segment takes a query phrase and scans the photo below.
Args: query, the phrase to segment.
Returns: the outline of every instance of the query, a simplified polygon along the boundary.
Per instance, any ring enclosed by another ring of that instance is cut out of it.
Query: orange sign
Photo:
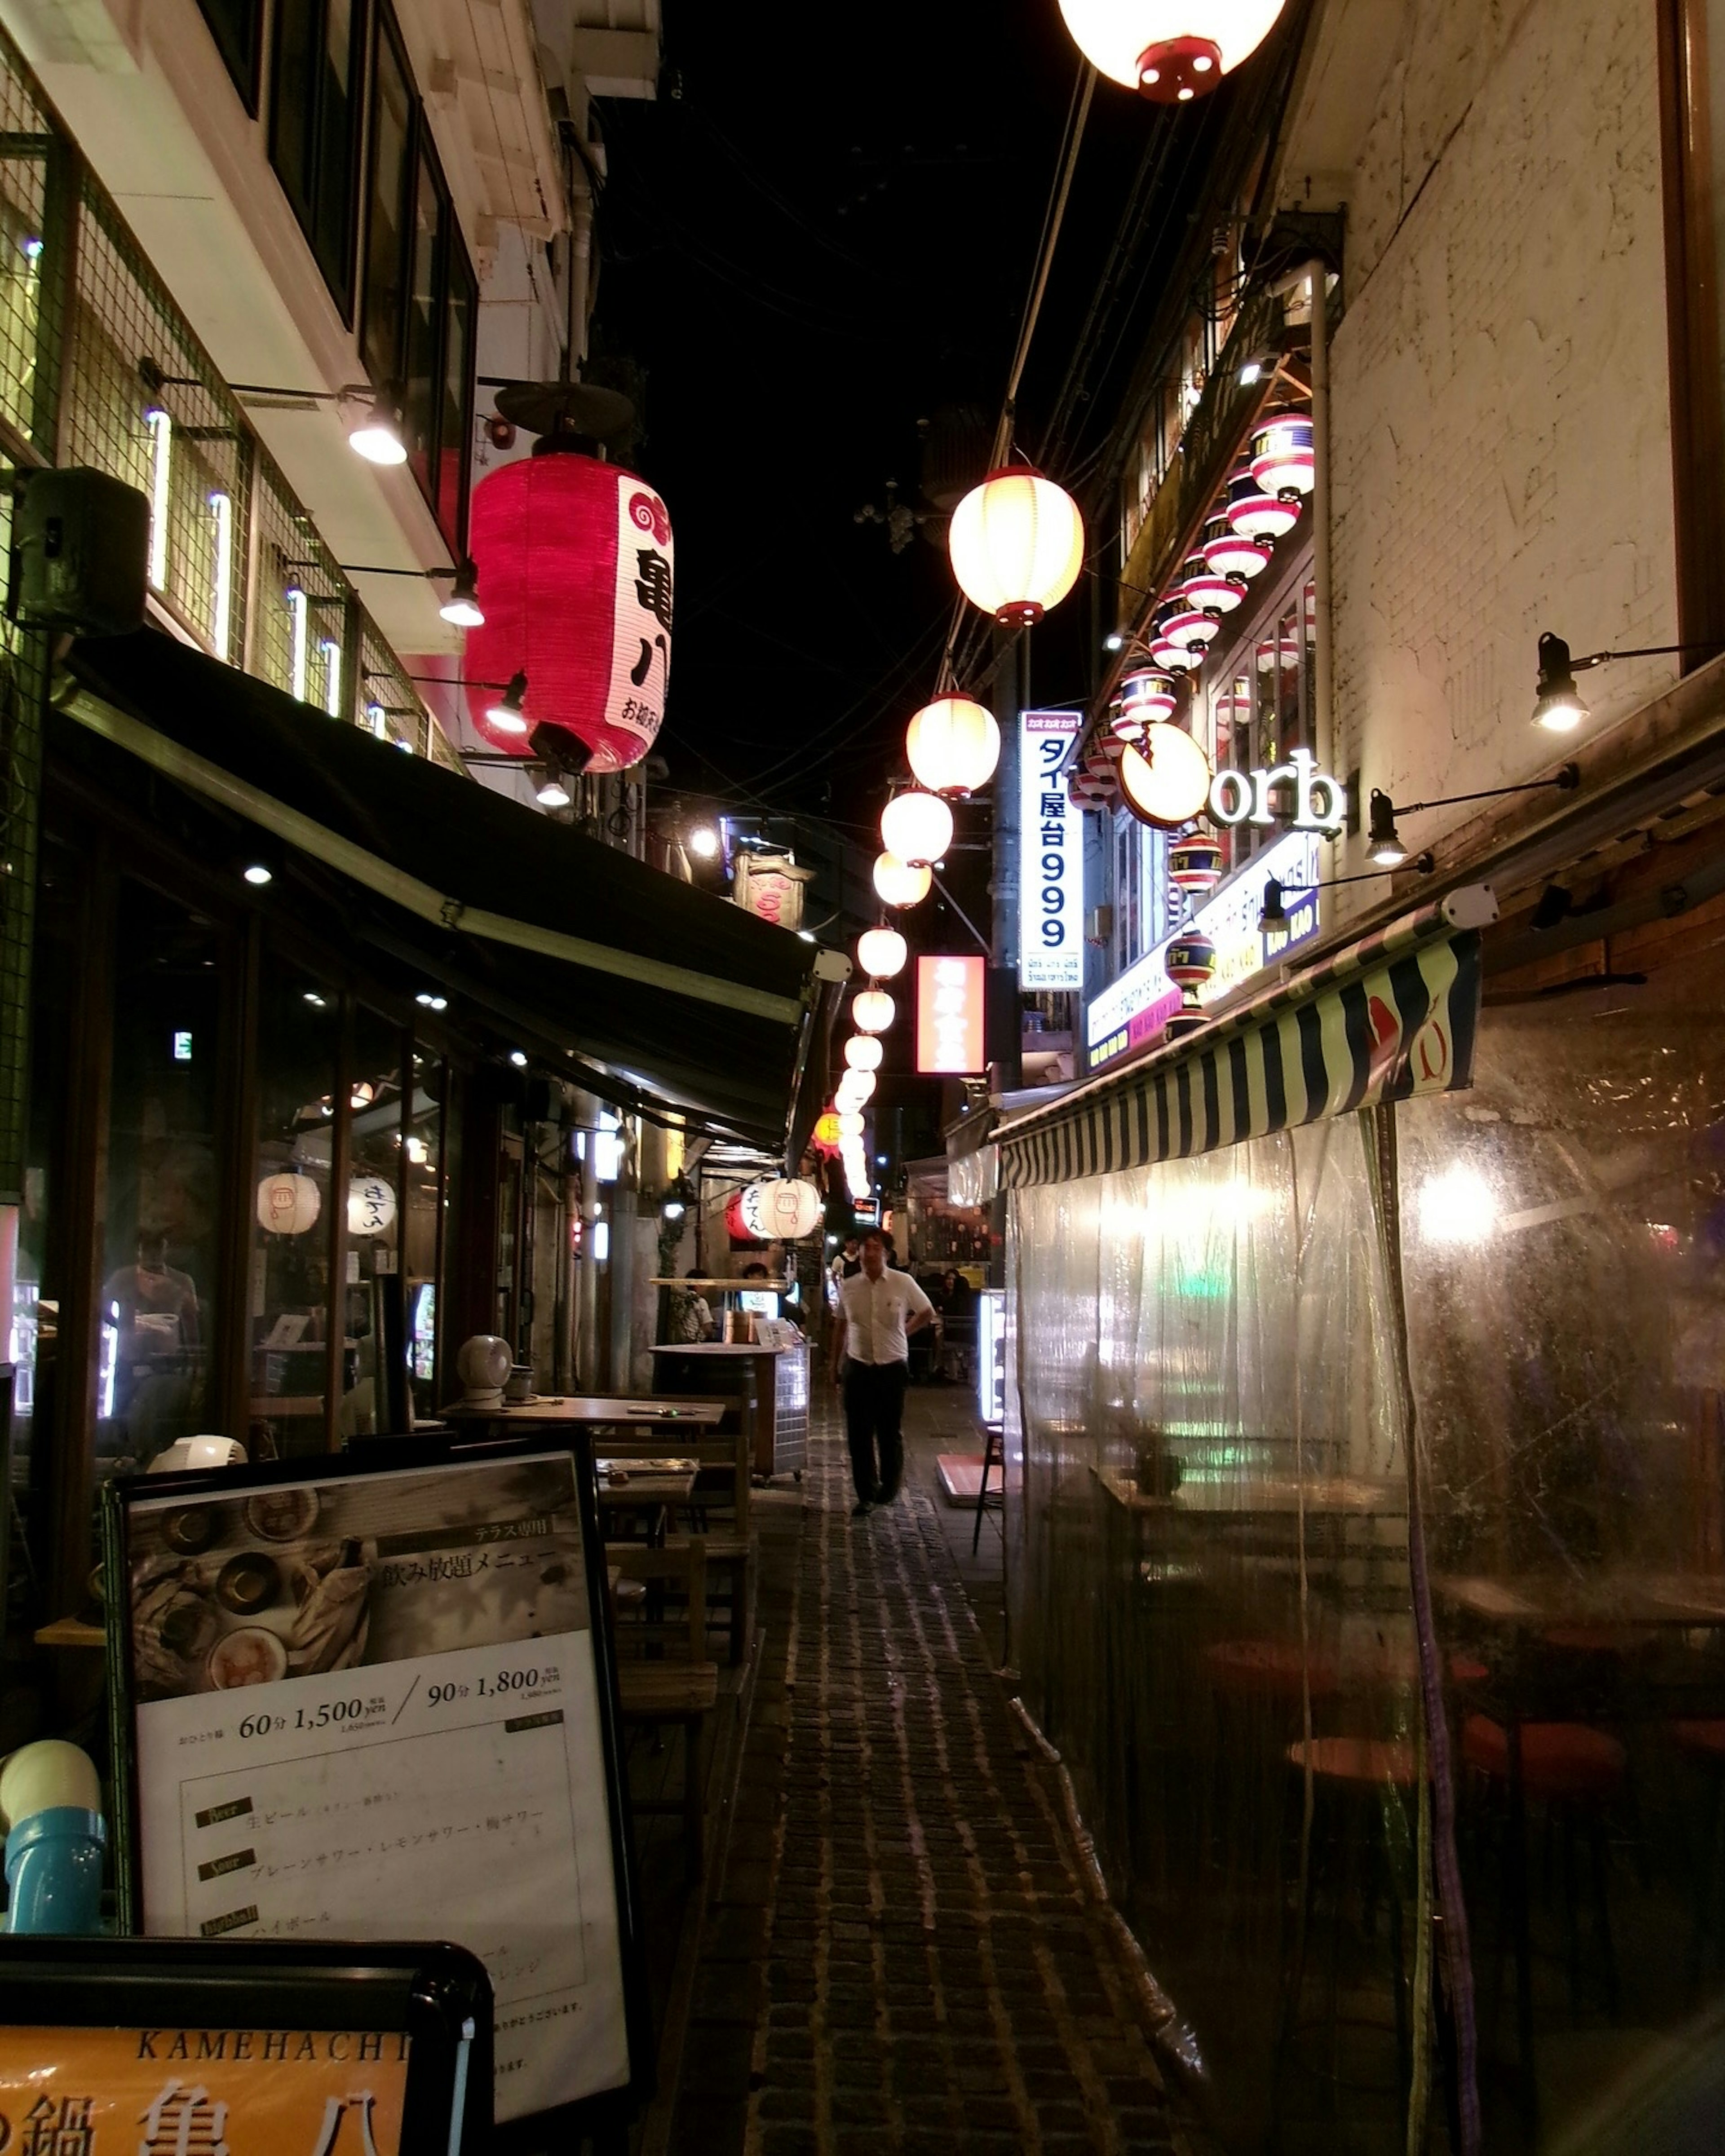
[[[985,962],[981,957],[922,956],[917,961],[917,1071],[926,1074],[973,1075],[985,1070],[984,1030]]]
[[[8,2027],[0,2029],[0,2152],[17,2156],[402,2156],[402,2120],[410,2041],[405,2032],[191,2028]]]

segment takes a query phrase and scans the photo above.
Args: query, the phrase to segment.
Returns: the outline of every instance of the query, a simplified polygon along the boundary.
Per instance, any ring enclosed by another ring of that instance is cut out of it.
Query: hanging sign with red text
[[[984,1036],[985,961],[979,956],[922,956],[917,960],[916,1068],[919,1073],[932,1075],[976,1075],[986,1069]]]

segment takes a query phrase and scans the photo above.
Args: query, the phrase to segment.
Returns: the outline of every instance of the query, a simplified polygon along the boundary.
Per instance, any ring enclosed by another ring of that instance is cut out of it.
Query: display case
[[[997,1427],[1004,1423],[1005,1402],[1006,1294],[1004,1289],[981,1289],[977,1296],[978,1332],[976,1368],[978,1414],[983,1424]]]

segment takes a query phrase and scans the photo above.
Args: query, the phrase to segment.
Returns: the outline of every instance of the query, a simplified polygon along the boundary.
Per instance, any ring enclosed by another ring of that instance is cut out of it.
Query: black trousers
[[[908,1372],[907,1363],[869,1364],[847,1359],[843,1381],[847,1439],[858,1501],[865,1502],[896,1495],[904,1472],[901,1420]]]

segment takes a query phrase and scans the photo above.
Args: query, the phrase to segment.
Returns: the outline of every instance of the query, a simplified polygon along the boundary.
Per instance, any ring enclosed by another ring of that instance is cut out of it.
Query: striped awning
[[[1496,897],[1486,886],[1461,888],[1165,1050],[1004,1124],[997,1131],[1003,1188],[1026,1188],[1198,1155],[1391,1099],[1470,1086],[1481,993],[1480,930],[1497,918]]]

